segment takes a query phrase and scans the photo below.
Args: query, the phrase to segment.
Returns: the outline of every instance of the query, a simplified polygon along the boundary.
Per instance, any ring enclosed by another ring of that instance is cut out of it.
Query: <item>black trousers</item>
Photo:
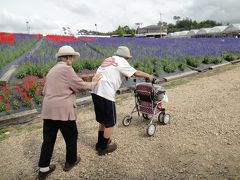
[[[59,130],[60,130],[64,138],[66,145],[66,162],[71,163],[72,163],[76,162],[77,158],[77,147],[78,129],[77,131],[76,121],[62,121],[50,120],[44,119],[43,126],[43,140],[40,157],[39,162],[39,167],[48,167],[50,164],[51,159],[58,131]]]

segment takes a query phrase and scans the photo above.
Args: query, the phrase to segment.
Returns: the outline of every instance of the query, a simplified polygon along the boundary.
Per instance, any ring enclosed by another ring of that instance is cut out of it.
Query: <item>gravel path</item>
[[[52,160],[57,166],[56,171],[48,177],[51,179],[163,179],[240,179],[240,65],[234,65],[195,76],[171,83],[170,85],[181,83],[179,85],[168,89],[169,103],[165,104],[167,111],[171,114],[172,120],[171,124],[165,126],[158,124],[156,132],[154,137],[147,137],[145,134],[147,123],[135,113],[133,119],[132,124],[128,127],[123,127],[121,123],[123,116],[129,113],[134,105],[134,99],[131,93],[118,96],[117,105],[118,122],[114,132],[114,138],[118,145],[117,151],[109,155],[101,157],[97,156],[94,150],[94,146],[97,136],[97,124],[95,121],[92,107],[88,107],[80,108],[78,122],[79,135],[78,146],[78,151],[82,158],[82,160],[78,166],[67,173],[62,171],[62,166],[65,156],[65,148],[63,139],[60,132],[56,143]],[[41,119],[37,119],[31,124],[8,128],[9,137],[0,142],[0,180],[17,179],[35,179],[37,172],[37,165],[42,138],[42,124]]]

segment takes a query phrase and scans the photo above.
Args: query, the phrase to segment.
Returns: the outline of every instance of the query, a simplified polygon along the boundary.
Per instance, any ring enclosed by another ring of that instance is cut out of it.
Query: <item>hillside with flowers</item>
[[[232,38],[167,38],[163,39],[151,38],[133,38],[119,37],[115,38],[99,37],[78,37],[70,36],[50,35],[44,36],[37,34],[28,34],[6,33],[2,32],[0,35],[0,75],[5,71],[4,67],[15,63],[18,67],[12,78],[7,82],[1,82],[0,93],[0,114],[7,114],[28,109],[36,108],[40,107],[42,98],[42,88],[44,84],[44,78],[50,69],[56,62],[55,55],[60,46],[69,45],[81,54],[81,60],[74,62],[73,67],[76,73],[85,78],[84,80],[92,80],[87,74],[92,75],[103,60],[105,58],[112,55],[118,46],[123,45],[128,46],[133,57],[129,62],[137,69],[153,74],[158,78],[160,78],[189,71],[194,68],[201,70],[215,64],[220,64],[240,59],[240,39]],[[36,43],[40,44],[32,52],[31,50]],[[22,54],[21,60],[13,61]]]

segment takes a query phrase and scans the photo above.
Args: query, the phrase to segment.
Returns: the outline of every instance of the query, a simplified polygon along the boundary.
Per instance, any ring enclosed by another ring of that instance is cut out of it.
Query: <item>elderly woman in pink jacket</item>
[[[46,82],[44,88],[44,96],[42,105],[43,131],[43,140],[39,162],[39,168],[38,179],[45,179],[49,174],[55,170],[55,165],[50,165],[51,159],[58,130],[60,130],[64,138],[66,145],[66,159],[65,164],[63,168],[64,171],[68,171],[80,162],[80,158],[77,154],[77,142],[78,132],[76,124],[77,115],[76,112],[76,97],[75,93],[81,89],[88,90],[92,90],[101,78],[100,74],[95,75],[92,80],[92,82],[85,82],[77,76],[72,67],[73,59],[80,58],[80,54],[74,50],[71,46],[64,46],[59,49],[56,55],[57,60],[57,64],[49,71],[46,77]]]

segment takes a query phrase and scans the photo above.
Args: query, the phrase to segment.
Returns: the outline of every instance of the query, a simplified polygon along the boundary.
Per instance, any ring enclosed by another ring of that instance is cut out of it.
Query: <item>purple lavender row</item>
[[[200,57],[206,55],[211,55],[220,56],[224,53],[240,54],[240,39],[230,38],[192,38],[164,39],[142,38],[100,38],[90,43],[91,45],[96,47],[100,49],[108,55],[112,53],[116,48],[117,46],[121,45],[125,45],[129,47],[134,58],[139,59],[150,57],[156,57],[160,59],[164,57],[170,56],[174,57],[178,60],[182,60],[187,56],[191,56]]]
[[[56,42],[45,40],[43,40],[42,43],[38,49],[33,53],[31,53],[31,52],[27,54],[25,60],[21,63],[28,62],[32,62],[36,63],[41,62],[49,62],[55,60],[55,55],[57,51],[59,48],[60,47],[64,45],[69,45],[73,47],[76,51],[80,52],[81,56],[81,59],[88,59],[97,58],[102,59],[103,57],[104,56],[100,54],[88,47],[87,44],[81,41],[71,42]]]

